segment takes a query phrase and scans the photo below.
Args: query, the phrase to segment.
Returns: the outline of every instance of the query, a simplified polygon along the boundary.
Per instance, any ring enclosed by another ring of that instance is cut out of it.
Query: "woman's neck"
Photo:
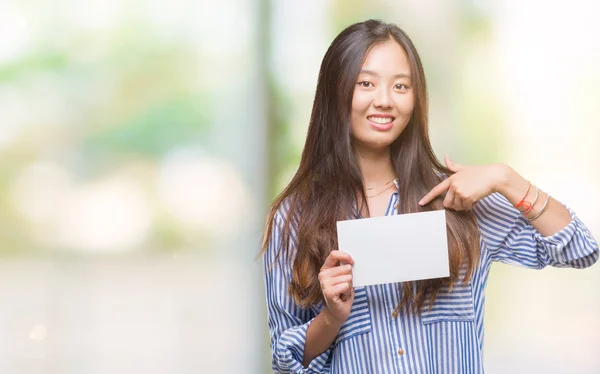
[[[396,177],[391,161],[389,147],[381,151],[371,151],[363,150],[357,151],[357,155],[366,188],[371,188],[381,186],[389,182]]]

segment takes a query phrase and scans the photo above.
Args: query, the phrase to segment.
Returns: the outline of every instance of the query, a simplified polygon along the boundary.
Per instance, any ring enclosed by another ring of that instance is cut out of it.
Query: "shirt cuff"
[[[306,335],[308,327],[314,318],[304,324],[299,326],[295,326],[283,332],[278,340],[275,352],[275,357],[274,368],[279,373],[318,374],[323,373],[331,352],[330,348],[313,359],[307,368],[303,367],[302,363],[306,339]]]
[[[536,229],[534,235],[536,239],[548,252],[549,256],[560,263],[568,263],[591,255],[598,251],[598,246],[587,228],[570,208],[566,207],[571,215],[571,220],[568,225],[553,235],[547,236],[543,236]]]

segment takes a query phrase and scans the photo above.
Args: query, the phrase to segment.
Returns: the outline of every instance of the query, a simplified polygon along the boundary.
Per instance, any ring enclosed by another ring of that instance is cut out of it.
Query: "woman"
[[[323,59],[305,146],[297,174],[273,204],[268,216],[263,245],[268,315],[274,371],[280,373],[482,373],[484,291],[491,263],[497,261],[539,269],[547,266],[585,268],[595,263],[599,256],[598,246],[588,230],[571,211],[506,165],[464,166],[455,164],[446,155],[445,166],[437,162],[428,135],[426,82],[420,58],[408,36],[395,25],[371,20],[348,27],[335,38]],[[341,220],[435,210],[446,209],[450,265],[450,278],[352,288],[352,257],[337,247],[336,222]]]

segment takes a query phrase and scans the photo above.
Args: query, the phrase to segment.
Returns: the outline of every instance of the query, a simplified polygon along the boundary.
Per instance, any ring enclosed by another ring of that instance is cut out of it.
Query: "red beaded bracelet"
[[[531,209],[533,204],[530,202],[525,200],[531,188],[531,182],[529,182],[529,185],[527,190],[524,196],[519,203],[517,203],[514,207],[518,209],[520,207],[524,207],[526,211],[532,210]]]
[[[521,213],[526,216],[532,210],[536,203],[538,199],[539,195],[539,189],[540,188],[536,187],[536,192],[534,200],[531,204],[530,202],[530,207],[525,211]]]

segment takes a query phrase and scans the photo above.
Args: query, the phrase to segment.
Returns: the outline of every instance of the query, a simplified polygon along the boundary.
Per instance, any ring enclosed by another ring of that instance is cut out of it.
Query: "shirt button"
[[[399,317],[398,316],[398,313],[395,309],[392,313],[392,317],[395,318]]]
[[[398,354],[401,356],[403,356],[405,352],[404,351],[401,347],[399,350],[398,348]]]

